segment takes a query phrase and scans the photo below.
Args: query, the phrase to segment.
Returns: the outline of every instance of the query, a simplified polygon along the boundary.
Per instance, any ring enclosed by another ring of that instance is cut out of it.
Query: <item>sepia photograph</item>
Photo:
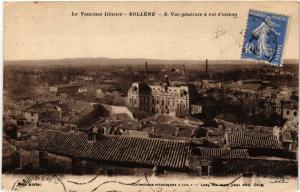
[[[258,191],[296,191],[298,184],[298,169],[299,31],[299,4],[295,2],[203,2],[4,2],[4,32],[2,147],[2,188],[6,191],[61,191],[74,192],[89,191],[120,192],[131,191],[135,192]]]

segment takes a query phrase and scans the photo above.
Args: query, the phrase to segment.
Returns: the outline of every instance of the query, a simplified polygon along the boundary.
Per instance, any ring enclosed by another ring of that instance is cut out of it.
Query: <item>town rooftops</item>
[[[58,103],[62,101],[64,101],[68,98],[67,94],[62,94],[57,96],[49,95],[42,95],[42,96],[37,98],[36,100],[38,104],[53,103]]]
[[[97,104],[99,103],[93,105],[97,105],[95,106],[99,108],[98,109],[102,111],[105,110],[110,114],[108,115],[112,115],[125,114],[131,119],[133,120],[134,118],[132,113],[127,107],[123,106],[119,106],[103,104]]]
[[[24,110],[24,111],[38,113],[43,113],[49,111],[60,111],[61,109],[56,105],[54,105],[50,103],[45,103],[41,104],[35,104]]]
[[[75,87],[73,88],[80,87],[84,87],[88,85],[85,84],[60,84],[62,85],[58,85],[50,86],[51,87],[64,88],[68,88]]]
[[[248,79],[246,80],[242,80],[242,83],[245,84],[254,84],[252,83],[258,84],[262,83],[262,80],[252,79]]]
[[[228,136],[227,143],[230,148],[242,148],[247,149],[252,148],[271,149],[282,149],[282,147],[276,137],[269,133],[250,131],[234,131],[230,133],[228,133]]]
[[[87,129],[91,126],[98,123],[99,122],[103,121],[103,118],[99,115],[98,111],[94,110],[90,111],[91,110],[83,110],[79,113],[70,113],[66,115],[65,115],[61,118],[61,122],[75,124],[80,130],[83,129]]]
[[[188,116],[184,118],[172,117],[164,115],[154,115],[141,120],[145,122],[145,121],[152,122],[155,124],[157,124],[157,122],[165,123],[175,125],[182,125],[194,127],[198,127],[199,125],[203,125],[203,121],[200,120],[192,117]]]
[[[76,132],[77,133],[49,131],[41,131],[34,142],[30,142],[31,148],[42,151],[46,151],[50,153],[72,157],[85,159],[96,160],[107,162],[124,163],[148,166],[160,166],[168,168],[172,168],[181,169],[185,167],[185,163],[188,150],[185,142],[163,140],[159,139],[139,138],[122,136],[108,135],[102,135],[95,142],[88,141],[88,135],[84,133]]]
[[[102,84],[104,85],[100,85],[99,87],[102,91],[107,92],[118,91],[119,92],[122,90],[120,88],[115,86],[116,85],[112,85]]]
[[[217,159],[239,159],[248,158],[249,156],[247,149],[232,149],[216,148],[202,147],[198,147],[196,148],[195,148],[194,152],[190,154],[189,159],[189,167],[193,168],[204,165],[203,164],[203,162],[205,162]]]
[[[298,102],[292,101],[287,101],[283,102],[283,108],[294,110],[297,110],[298,108]]]
[[[246,149],[233,149],[215,148],[200,147],[196,148],[196,150],[198,152],[198,156],[204,158],[245,158],[249,157],[248,150]]]
[[[252,83],[248,83],[250,84],[236,85],[232,85],[232,88],[239,89],[248,90],[252,90],[256,91],[260,89],[261,89],[262,85],[263,84]]]

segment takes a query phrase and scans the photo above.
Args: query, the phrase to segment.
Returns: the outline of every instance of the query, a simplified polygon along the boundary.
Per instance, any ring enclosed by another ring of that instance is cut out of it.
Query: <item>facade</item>
[[[258,90],[262,89],[262,84],[254,83],[251,83],[247,84],[240,84],[232,85],[230,89],[235,92],[238,93],[240,93],[244,98],[249,99],[255,99],[260,95],[260,91]]]
[[[170,115],[171,116],[180,116],[189,114],[193,97],[191,93],[191,87],[187,86],[181,86],[155,85],[149,85],[146,83],[138,83],[134,82],[128,92],[128,97],[127,102],[128,106],[142,110],[150,113]]]

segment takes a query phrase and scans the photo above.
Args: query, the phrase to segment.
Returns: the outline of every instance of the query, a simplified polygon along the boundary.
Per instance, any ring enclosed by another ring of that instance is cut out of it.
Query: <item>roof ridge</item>
[[[248,149],[245,149],[241,148],[243,149],[237,148],[228,148],[218,147],[220,148],[216,147],[198,147],[196,148],[204,149],[219,150],[225,150],[232,151],[243,150],[248,151]]]
[[[55,133],[67,135],[86,135],[86,133],[80,132],[64,132],[56,130],[43,130],[45,131],[41,131],[40,134],[45,134],[42,132]],[[176,143],[186,143],[186,141],[174,140],[165,139],[159,138],[140,138],[138,139],[147,140],[151,140],[162,141]],[[103,134],[104,137],[110,138],[114,137],[115,138],[123,138],[121,137],[136,139],[139,137],[134,137],[123,135],[115,135]]]
[[[123,137],[137,139],[137,138],[139,139],[146,140],[150,140],[163,141],[177,143],[184,143],[187,141],[174,140],[159,138],[145,138],[135,137],[124,135],[105,135],[103,136],[110,137],[120,137],[118,138]]]

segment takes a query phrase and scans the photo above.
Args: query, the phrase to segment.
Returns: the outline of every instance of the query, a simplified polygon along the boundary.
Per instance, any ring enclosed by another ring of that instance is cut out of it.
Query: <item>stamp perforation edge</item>
[[[257,63],[262,63],[269,64],[269,65],[282,67],[283,65],[284,57],[286,53],[286,52],[285,48],[289,37],[290,25],[291,20],[293,20],[291,16],[292,15],[287,15],[280,13],[268,11],[265,11],[257,9],[252,8],[250,9],[249,10],[247,15],[246,26],[244,32],[244,37],[243,46],[241,50],[240,56],[241,60],[254,62]],[[282,46],[282,49],[280,63],[278,64],[273,64],[265,60],[261,59],[255,59],[247,57],[243,57],[243,52],[244,46],[247,41],[246,36],[248,32],[249,29],[248,28],[249,19],[250,19],[249,15],[251,11],[262,13],[271,14],[282,17],[287,17],[286,28]]]

